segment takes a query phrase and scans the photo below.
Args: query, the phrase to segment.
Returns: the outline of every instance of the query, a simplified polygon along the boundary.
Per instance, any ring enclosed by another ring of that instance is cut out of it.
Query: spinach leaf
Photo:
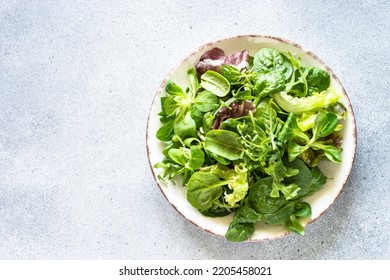
[[[223,217],[229,215],[231,212],[225,208],[218,208],[214,209],[210,208],[211,209],[199,210],[199,211],[201,214],[207,217]]]
[[[203,210],[208,209],[212,206],[213,202],[221,196],[223,192],[222,186],[226,185],[228,181],[221,181],[218,177],[211,173],[205,172],[195,172],[191,177],[188,182],[187,199],[192,206],[198,209]]]
[[[321,92],[327,89],[330,85],[330,74],[326,71],[316,67],[310,67],[307,72],[306,79],[308,86],[308,93],[311,94],[315,92]]]
[[[291,162],[287,163],[286,166],[287,167],[299,170],[299,173],[294,176],[289,177],[285,179],[285,182],[289,184],[296,184],[299,188],[299,190],[296,195],[295,199],[299,197],[301,197],[307,194],[310,185],[313,179],[313,177],[310,171],[310,170],[303,161],[298,158]]]
[[[311,169],[311,173],[313,178],[311,182],[308,190],[308,194],[311,194],[321,189],[323,186],[327,181],[327,177],[322,173],[320,169],[316,166]]]
[[[263,48],[258,51],[254,57],[253,65],[256,72],[269,72],[274,71],[279,72],[283,74],[286,80],[290,78],[293,71],[293,67],[290,61],[282,53],[275,49],[271,48]]]
[[[262,219],[262,215],[258,213],[253,209],[247,206],[241,206],[235,211],[234,220],[235,221],[239,223],[254,223],[261,220]]]
[[[295,211],[294,215],[298,217],[307,217],[311,216],[312,212],[310,204],[306,202],[297,202],[295,205]]]
[[[232,222],[229,226],[228,230],[225,235],[225,236],[229,241],[238,242],[244,241],[248,239],[254,232],[255,231],[254,224],[252,223],[246,223]]]
[[[230,85],[229,81],[220,74],[217,72],[211,70],[207,70],[201,77],[201,86],[205,89],[211,92],[217,96],[222,97],[226,96],[229,93],[230,89]]]
[[[263,72],[258,75],[256,81],[255,79],[254,91],[258,96],[256,104],[259,102],[260,98],[262,98],[275,93],[282,91],[285,87],[285,76],[280,72],[275,71],[271,72]]]
[[[204,153],[199,147],[195,146],[191,146],[190,149],[190,153],[188,161],[188,167],[193,170],[195,170],[199,169],[203,165],[205,157]]]
[[[269,214],[274,212],[281,208],[286,202],[286,198],[284,196],[274,197],[270,197],[272,189],[272,177],[267,177],[259,180],[250,187],[248,197],[248,202],[254,209],[260,213]]]
[[[294,212],[295,210],[295,203],[292,202],[287,204],[281,208],[277,211],[271,214],[268,214],[264,215],[264,220],[267,224],[276,225],[284,225],[286,222]]]
[[[206,134],[205,143],[205,148],[215,154],[230,160],[237,160],[241,158],[243,153],[241,145],[239,141],[239,135],[233,132],[225,130],[211,130]]]

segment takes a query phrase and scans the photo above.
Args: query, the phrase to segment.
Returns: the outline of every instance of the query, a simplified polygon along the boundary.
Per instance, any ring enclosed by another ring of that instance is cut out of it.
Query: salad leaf
[[[275,212],[271,214],[268,214],[264,215],[264,220],[267,224],[276,225],[284,225],[288,220],[295,210],[295,206],[294,202],[290,202]]]
[[[254,232],[255,228],[253,223],[246,223],[232,222],[229,227],[227,232],[226,232],[225,236],[227,240],[235,242],[239,242],[247,240]]]
[[[252,185],[249,190],[248,201],[253,208],[260,213],[269,214],[274,212],[278,210],[282,206],[286,203],[286,199],[284,196],[274,197],[270,196],[272,189],[272,177],[267,177],[262,179],[261,179]]]
[[[339,100],[341,98],[341,94],[336,91],[332,89],[327,89],[329,90],[314,94],[311,96],[301,98],[289,96],[286,92],[281,92],[274,95],[274,98],[277,104],[283,109],[288,112],[296,114],[301,114],[308,111],[317,111],[330,105],[336,104]]]
[[[217,155],[225,158],[229,160],[237,160],[242,158],[243,150],[241,145],[239,141],[239,135],[233,132],[226,130],[211,130],[206,134],[205,143],[205,148],[209,151]]]
[[[300,234],[300,235],[304,235],[304,228],[297,219],[295,215],[291,215],[289,218],[291,219],[288,221],[287,222],[287,228],[291,231]]]
[[[245,50],[238,52],[233,53],[231,56],[227,56],[224,51],[218,48],[213,48],[202,55],[199,61],[196,66],[196,72],[199,77],[209,70],[214,70],[212,71],[220,72],[222,67],[226,65],[233,65],[240,70],[249,67],[249,54],[248,50]]]
[[[162,150],[163,159],[153,167],[163,169],[158,178],[164,181],[182,177],[182,186],[187,187],[187,201],[203,215],[209,217],[222,217],[234,213],[233,218],[225,235],[228,240],[236,242],[247,240],[254,233],[256,223],[263,222],[269,225],[280,225],[300,235],[304,235],[304,228],[299,219],[312,216],[311,205],[304,200],[325,186],[328,179],[317,165],[325,159],[335,163],[341,162],[342,122],[348,115],[348,110],[340,101],[342,94],[330,87],[331,76],[326,70],[303,65],[300,57],[271,48],[261,48],[252,58],[247,50],[238,51],[229,56],[222,49],[214,48],[203,54],[195,67],[187,69],[187,86],[182,88],[172,81],[166,81],[165,96],[161,96],[161,110],[158,115],[161,125],[155,136],[166,145]]]
[[[311,94],[317,92],[321,92],[326,90],[330,85],[330,74],[326,71],[316,67],[310,67],[307,72],[306,79],[308,86],[308,93]]]
[[[201,92],[200,92],[194,101],[194,107],[198,109],[201,112],[205,113],[211,111],[217,107],[218,107],[218,97],[209,91],[205,90]]]
[[[215,175],[211,173],[205,172],[195,172],[191,177],[188,182],[187,199],[192,206],[196,208],[201,210],[208,209],[212,206],[213,202],[221,196],[223,191],[222,186],[227,184],[227,181],[222,181]]]
[[[338,123],[338,119],[336,115],[334,113],[330,112],[324,113],[320,112],[316,117],[313,128],[313,138],[316,139],[324,137],[330,135],[335,129]]]
[[[180,137],[181,138],[185,138],[195,136],[196,132],[196,124],[192,117],[191,116],[191,112],[187,112],[185,115],[180,118],[176,119],[173,125],[174,133]]]
[[[156,134],[156,138],[161,141],[165,141],[164,142],[171,140],[172,137],[174,133],[174,119],[172,119],[159,128]]]
[[[293,68],[290,61],[282,53],[275,49],[271,48],[263,48],[258,51],[254,57],[253,65],[255,70],[259,72],[279,72],[283,74],[286,79],[290,78],[293,71]]]
[[[230,193],[225,192],[224,197],[225,201],[227,202],[229,206],[233,207],[237,203],[245,198],[247,194],[249,186],[248,187],[247,172],[248,170],[243,163],[234,166],[234,169],[228,171],[225,176],[228,181],[228,186],[232,192]]]
[[[258,221],[262,220],[262,215],[258,213],[253,209],[247,206],[240,206],[236,211],[234,216],[234,220],[239,223],[245,223],[249,224],[250,223],[254,223]]]
[[[220,74],[214,71],[208,70],[201,77],[201,86],[205,89],[211,92],[217,96],[219,97],[223,97],[227,95],[229,93],[230,89],[230,85],[229,81]]]
[[[283,128],[279,134],[278,139],[278,140],[283,141],[285,141],[291,139],[299,139],[305,142],[309,141],[309,136],[302,131],[299,127],[296,119],[294,114],[292,113],[291,112],[287,120],[284,124]]]
[[[255,79],[254,92],[260,96],[256,99],[258,100],[269,95],[282,91],[285,87],[285,77],[283,73],[281,72],[275,71],[277,72],[267,72],[261,73],[258,75],[256,81]]]

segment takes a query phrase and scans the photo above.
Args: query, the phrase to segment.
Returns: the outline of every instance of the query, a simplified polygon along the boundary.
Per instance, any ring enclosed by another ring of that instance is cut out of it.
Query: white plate
[[[343,124],[342,164],[337,164],[327,161],[321,162],[319,166],[325,175],[330,178],[322,189],[306,199],[312,206],[312,216],[303,221],[304,226],[321,216],[333,203],[345,185],[353,165],[356,147],[356,128],[354,114],[348,97],[342,85],[330,68],[311,52],[305,50],[297,44],[287,40],[275,37],[258,35],[243,35],[223,39],[203,45],[183,59],[178,66],[171,70],[161,84],[154,98],[149,114],[146,136],[146,142],[149,161],[153,174],[159,187],[166,198],[176,210],[189,221],[208,232],[224,237],[232,218],[232,214],[221,218],[212,218],[203,216],[189,204],[186,198],[186,188],[181,187],[180,178],[175,185],[171,183],[165,184],[156,177],[162,169],[154,169],[153,165],[162,160],[163,156],[161,152],[165,145],[154,137],[161,124],[157,114],[161,111],[160,97],[165,95],[164,88],[167,80],[171,80],[183,88],[187,87],[187,69],[195,66],[202,54],[215,47],[221,48],[228,55],[248,48],[250,55],[254,55],[258,50],[264,47],[271,47],[300,56],[303,65],[319,67],[331,73],[331,86],[342,92],[344,96],[341,100],[348,110],[348,118]],[[290,233],[282,226],[271,226],[258,222],[255,233],[250,237],[249,241],[258,241],[280,237]]]

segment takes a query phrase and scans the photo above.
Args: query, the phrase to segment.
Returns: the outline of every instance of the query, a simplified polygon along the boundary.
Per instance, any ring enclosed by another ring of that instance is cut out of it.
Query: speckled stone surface
[[[0,259],[390,259],[390,155],[389,119],[390,1],[111,1],[22,1],[2,0],[0,6]],[[212,40],[234,35],[247,33],[280,36],[296,42],[315,53],[330,66],[342,82],[350,97],[357,121],[358,145],[356,161],[349,181],[334,205],[320,219],[308,226],[305,237],[291,235],[274,241],[234,244],[204,232],[188,222],[169,205],[154,182],[146,157],[145,136],[147,114],[155,92],[168,71],[186,55],[200,45]]]

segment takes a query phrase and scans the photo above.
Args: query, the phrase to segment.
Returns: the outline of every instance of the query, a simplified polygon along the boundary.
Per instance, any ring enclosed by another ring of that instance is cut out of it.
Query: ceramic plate
[[[183,88],[187,87],[187,69],[195,66],[202,54],[215,47],[221,48],[228,55],[247,48],[252,56],[260,49],[266,47],[271,47],[300,57],[303,65],[319,67],[328,71],[331,75],[331,86],[344,94],[341,101],[348,110],[348,117],[343,123],[342,164],[337,164],[327,161],[323,161],[318,165],[325,175],[330,178],[322,189],[306,199],[312,206],[312,216],[300,222],[306,225],[318,218],[334,203],[347,181],[354,161],[356,145],[356,129],[353,111],[348,97],[342,85],[332,70],[313,53],[305,50],[299,45],[290,41],[276,37],[256,35],[244,35],[219,40],[203,45],[183,59],[176,67],[169,72],[157,91],[150,109],[147,127],[147,137],[146,142],[149,161],[153,174],[160,189],[165,197],[177,211],[189,221],[208,232],[224,237],[232,218],[232,214],[221,218],[210,218],[202,215],[187,202],[186,195],[186,188],[181,187],[179,178],[175,184],[171,183],[166,184],[156,178],[161,170],[153,168],[155,164],[163,159],[162,150],[165,145],[154,137],[161,124],[157,115],[161,111],[160,97],[165,94],[164,89],[167,80],[171,80]],[[255,233],[250,237],[249,241],[258,241],[280,237],[290,233],[282,226],[271,226],[258,222]]]

